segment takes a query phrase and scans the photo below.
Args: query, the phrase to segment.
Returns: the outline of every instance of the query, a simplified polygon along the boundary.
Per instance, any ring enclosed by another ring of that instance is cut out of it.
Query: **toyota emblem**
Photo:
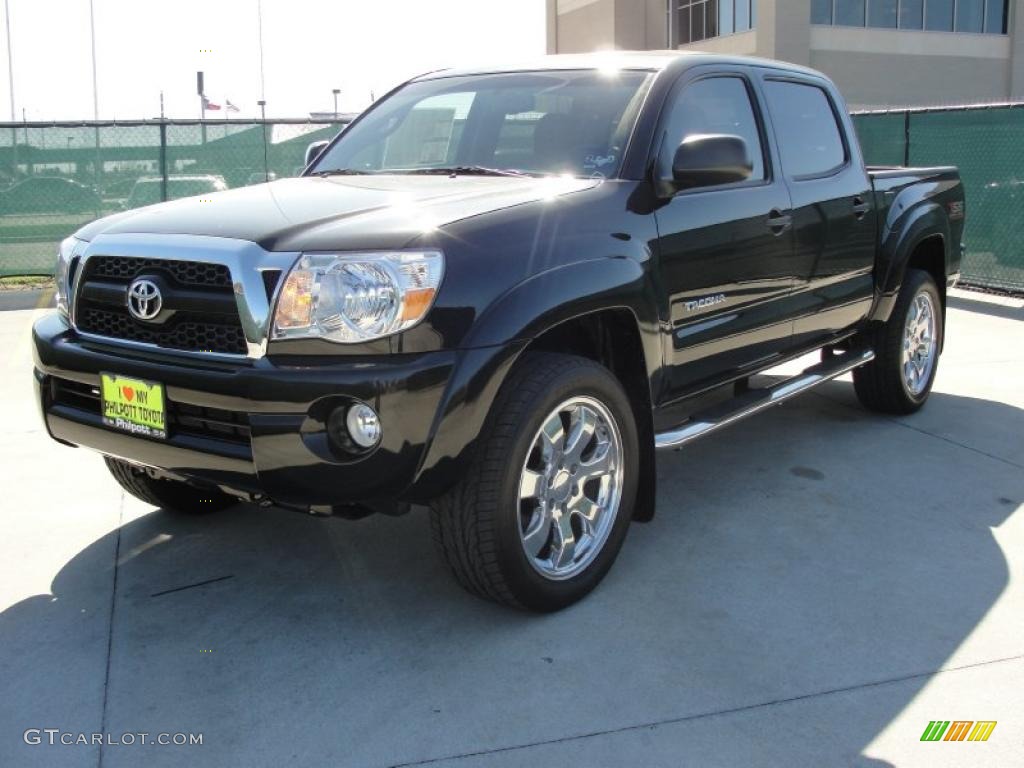
[[[127,297],[127,306],[132,316],[142,321],[151,321],[160,313],[162,306],[162,295],[156,283],[149,279],[143,278],[137,278],[129,286]]]

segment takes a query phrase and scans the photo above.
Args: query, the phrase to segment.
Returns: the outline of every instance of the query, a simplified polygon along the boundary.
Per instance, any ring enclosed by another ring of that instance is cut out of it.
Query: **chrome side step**
[[[793,397],[872,361],[875,355],[873,350],[868,349],[837,355],[834,359],[819,363],[807,369],[800,374],[768,388],[752,389],[724,403],[694,414],[683,424],[655,436],[655,449],[678,449],[690,442],[768,408],[779,404]]]

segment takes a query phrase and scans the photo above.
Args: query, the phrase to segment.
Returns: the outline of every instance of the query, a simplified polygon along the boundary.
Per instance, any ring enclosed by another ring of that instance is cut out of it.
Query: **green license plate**
[[[120,376],[115,374],[101,373],[101,390],[103,422],[108,426],[134,434],[161,439],[166,438],[166,414],[163,384]]]

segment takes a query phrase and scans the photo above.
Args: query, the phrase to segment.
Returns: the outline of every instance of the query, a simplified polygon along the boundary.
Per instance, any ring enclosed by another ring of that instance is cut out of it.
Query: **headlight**
[[[396,252],[357,254],[304,254],[288,274],[277,301],[271,338],[318,337],[341,343],[356,343],[387,336],[410,328],[422,320],[432,305],[442,278],[444,266],[443,255],[437,251],[404,251]]]
[[[71,282],[73,278],[72,265],[73,259],[78,255],[79,246],[83,246],[85,242],[69,236],[59,244],[58,255],[55,271],[55,296],[57,309],[65,318],[69,318],[69,299],[71,288]]]

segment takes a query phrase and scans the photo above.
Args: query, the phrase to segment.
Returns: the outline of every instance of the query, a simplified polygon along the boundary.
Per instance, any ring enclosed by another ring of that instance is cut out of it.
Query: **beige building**
[[[604,49],[692,49],[779,59],[819,69],[835,80],[853,108],[981,103],[1024,100],[1024,0],[758,0],[548,0],[548,50],[552,53],[583,52]]]

